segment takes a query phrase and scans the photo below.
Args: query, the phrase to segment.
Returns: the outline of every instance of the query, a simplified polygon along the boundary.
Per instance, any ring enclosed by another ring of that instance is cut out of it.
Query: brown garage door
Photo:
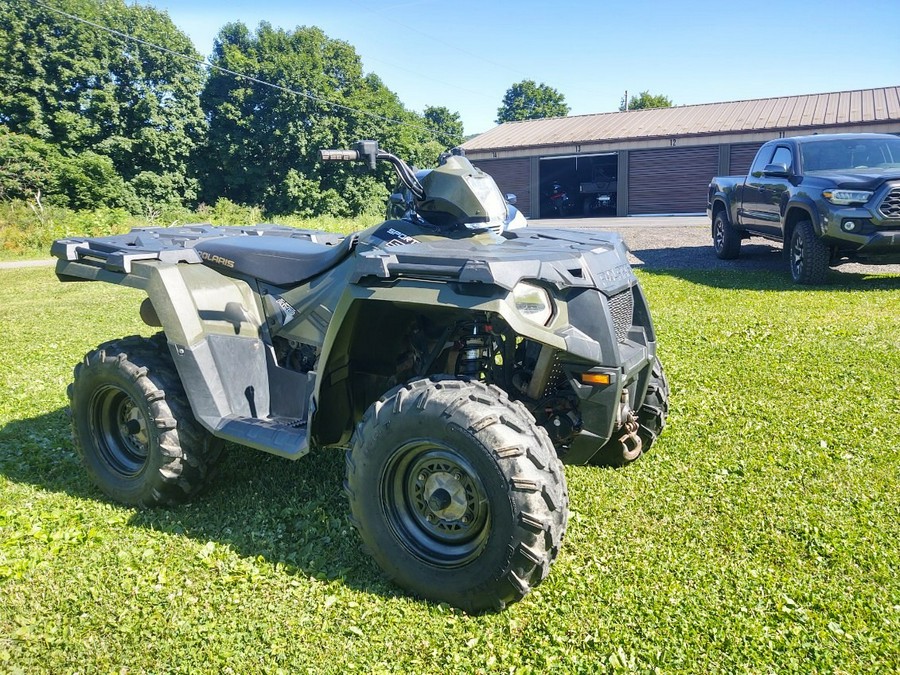
[[[761,147],[762,143],[751,143],[747,144],[737,144],[731,146],[730,152],[729,175],[746,175],[759,148]]]
[[[530,160],[526,158],[516,158],[514,159],[479,160],[472,163],[493,177],[499,188],[504,194],[511,193],[517,196],[516,207],[527,217],[531,217],[530,209],[531,195],[530,185],[531,181]]]
[[[629,154],[628,213],[633,214],[701,213],[706,209],[708,185],[718,170],[718,146],[702,146],[689,148],[674,148],[633,151]]]

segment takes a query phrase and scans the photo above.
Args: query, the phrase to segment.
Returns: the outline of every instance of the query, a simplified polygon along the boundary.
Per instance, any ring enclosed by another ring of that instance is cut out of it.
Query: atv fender
[[[249,285],[243,281],[226,277],[203,265],[177,265],[154,263],[134,263],[135,271],[145,278],[145,289],[168,340],[168,344],[195,416],[202,425],[213,432],[220,430],[230,416],[266,418],[270,414],[270,401],[265,346],[259,334],[263,320]]]

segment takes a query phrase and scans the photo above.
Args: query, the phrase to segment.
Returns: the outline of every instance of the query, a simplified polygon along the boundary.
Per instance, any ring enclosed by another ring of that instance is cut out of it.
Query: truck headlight
[[[869,200],[873,194],[873,191],[838,189],[822,191],[823,197],[831,203],[838,205],[863,204]]]
[[[535,285],[525,282],[519,282],[514,288],[512,293],[516,308],[526,319],[539,325],[545,325],[552,316],[552,306],[549,295],[546,290]]]

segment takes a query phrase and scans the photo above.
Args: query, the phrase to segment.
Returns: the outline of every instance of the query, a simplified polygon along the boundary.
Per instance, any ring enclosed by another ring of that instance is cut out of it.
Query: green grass
[[[0,370],[0,672],[410,672],[571,673],[620,672],[887,673],[900,671],[900,310],[900,278],[841,275],[838,284],[820,290],[801,289],[759,273],[641,274],[654,314],[672,394],[669,426],[650,454],[624,471],[566,467],[573,512],[563,549],[546,583],[504,613],[474,617],[411,597],[387,582],[360,549],[341,490],[342,458],[327,453],[291,462],[230,446],[209,492],[189,506],[150,512],[111,505],[89,484],[69,443],[65,390],[74,363],[98,342],[147,329],[138,320],[139,294],[104,284],[57,284],[50,269],[0,270],[0,317],[6,336]]]

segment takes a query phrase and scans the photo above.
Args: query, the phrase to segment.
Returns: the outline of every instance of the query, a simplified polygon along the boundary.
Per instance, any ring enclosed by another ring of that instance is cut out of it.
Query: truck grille
[[[879,207],[881,214],[885,219],[896,220],[900,220],[900,186],[894,186],[882,201]]]
[[[633,321],[634,299],[632,289],[627,290],[614,295],[609,298],[609,306],[613,321],[616,338],[617,342],[622,342],[626,339],[628,331],[631,328]]]

